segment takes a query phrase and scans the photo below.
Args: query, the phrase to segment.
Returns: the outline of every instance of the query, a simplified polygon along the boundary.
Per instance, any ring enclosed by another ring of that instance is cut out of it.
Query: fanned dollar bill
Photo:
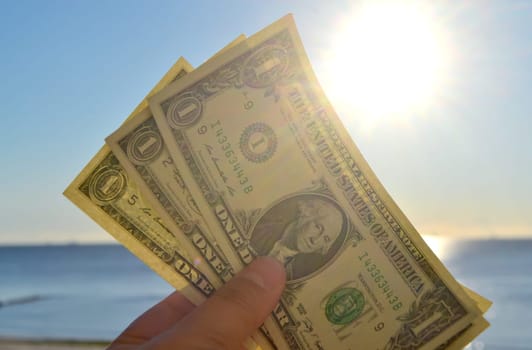
[[[285,337],[276,344],[281,348],[305,349],[433,349],[472,330],[482,329],[480,311],[438,260],[381,185],[346,132],[318,85],[306,57],[291,17],[286,17],[247,40],[246,44],[233,49],[169,86],[149,100],[160,134],[216,241],[234,268],[240,269],[258,255],[274,256],[284,263],[288,274],[288,284],[279,304],[273,313],[274,325]],[[117,131],[116,141],[133,136],[122,130]]]
[[[109,147],[105,144],[64,192],[69,199],[107,231],[129,250],[195,304],[200,303],[222,284],[217,274],[209,273],[208,264],[196,250],[197,244],[191,252],[191,247],[185,247],[188,240],[180,228],[170,228],[146,200],[137,186],[124,169]],[[152,90],[147,97],[158,91],[163,87],[180,78],[192,70],[192,66],[181,57]],[[263,349],[270,349],[271,345],[264,335],[258,334],[253,337]],[[145,98],[132,113],[128,119],[146,109],[147,102]],[[242,34],[219,53],[243,41],[245,38]],[[249,349],[257,349],[257,344],[249,340],[246,345]],[[204,271],[197,266],[202,266]]]
[[[129,250],[165,279],[194,303],[199,303],[215,290],[213,284],[191,262],[195,259],[180,243],[159,216],[144,199],[135,183],[129,177],[117,159],[112,153],[109,147],[105,144],[63,193],[75,204]],[[159,90],[164,86],[192,70],[191,66],[181,57],[152,91],[151,94]],[[132,113],[148,105],[145,99]]]

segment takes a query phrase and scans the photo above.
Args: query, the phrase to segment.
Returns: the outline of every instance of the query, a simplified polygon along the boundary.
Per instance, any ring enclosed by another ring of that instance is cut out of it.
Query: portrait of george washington
[[[286,268],[288,282],[307,278],[322,268],[331,261],[339,250],[346,238],[349,226],[346,214],[332,198],[319,194],[300,194],[282,200],[267,210],[258,221],[252,231],[250,241],[251,250],[257,255],[270,256],[279,260]]]

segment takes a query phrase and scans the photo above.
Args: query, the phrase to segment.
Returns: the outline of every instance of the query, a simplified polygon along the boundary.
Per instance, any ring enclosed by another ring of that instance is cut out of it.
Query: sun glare
[[[332,47],[325,55],[325,75],[324,86],[334,104],[350,112],[357,111],[361,112],[366,122],[375,123],[381,120],[396,116],[405,116],[425,107],[433,96],[444,66],[444,51],[435,26],[435,19],[422,7],[403,2],[372,2],[356,9],[338,25]]]
[[[444,259],[446,257],[448,252],[446,248],[447,248],[447,242],[444,238],[436,236],[430,235],[423,235],[422,237],[426,243],[431,249],[437,257],[438,256],[440,259]]]

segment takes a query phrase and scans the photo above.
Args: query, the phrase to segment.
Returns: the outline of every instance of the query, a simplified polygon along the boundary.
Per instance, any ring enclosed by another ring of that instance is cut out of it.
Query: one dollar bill
[[[281,348],[302,349],[432,349],[451,340],[480,317],[480,311],[431,251],[383,188],[361,155],[325,98],[313,75],[291,17],[286,17],[247,40],[246,45],[235,48],[166,88],[149,100],[157,128],[208,225],[232,266],[238,270],[260,255],[274,256],[286,265],[288,284],[279,304],[273,313],[274,324],[285,337],[276,344]],[[116,139],[127,137],[127,132],[123,129],[116,134]]]
[[[63,194],[114,237],[118,241],[156,272],[165,277],[168,282],[196,304],[200,302],[213,292],[215,288],[208,278],[191,263],[193,257],[168,228],[161,218],[151,207],[140,192],[135,182],[131,180],[122,166],[109,147],[104,145],[67,188]],[[152,91],[153,93],[192,70],[190,65],[181,57]],[[144,108],[148,105],[144,100],[131,115]]]

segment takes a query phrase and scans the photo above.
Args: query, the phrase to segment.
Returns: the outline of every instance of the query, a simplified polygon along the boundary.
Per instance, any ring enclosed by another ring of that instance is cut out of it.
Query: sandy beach
[[[0,338],[0,349],[5,350],[105,350],[108,344],[104,342],[90,342],[68,341],[37,340],[11,339],[4,339]]]

